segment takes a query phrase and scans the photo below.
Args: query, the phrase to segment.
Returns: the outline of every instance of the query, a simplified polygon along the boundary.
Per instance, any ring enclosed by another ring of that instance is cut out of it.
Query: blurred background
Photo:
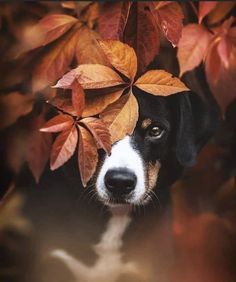
[[[58,262],[51,260],[47,257],[48,251],[59,245],[69,250],[76,255],[82,255],[87,263],[91,264],[94,258],[78,243],[88,238],[93,241],[92,234],[94,229],[99,229],[102,214],[96,218],[92,205],[81,204],[82,192],[72,185],[64,188],[63,183],[57,183],[57,187],[48,188],[46,183],[41,191],[37,190],[35,183],[42,181],[41,175],[51,175],[48,164],[51,142],[51,136],[38,131],[52,111],[46,101],[54,98],[57,92],[51,87],[66,71],[80,63],[102,62],[101,54],[96,51],[96,39],[105,36],[98,26],[104,24],[109,4],[87,1],[67,2],[41,1],[35,2],[0,3],[0,51],[1,55],[0,72],[0,183],[0,281],[33,282],[47,282],[55,280],[62,282],[74,281],[71,273]],[[163,219],[142,244],[141,250],[136,249],[140,244],[140,238],[134,238],[130,245],[130,253],[135,257],[141,257],[142,274],[132,280],[123,277],[121,281],[126,281],[189,282],[226,282],[235,281],[236,273],[236,192],[235,178],[236,172],[236,57],[235,20],[231,24],[232,42],[230,67],[224,69],[223,81],[213,87],[206,74],[203,63],[183,76],[185,83],[196,92],[210,105],[219,109],[221,116],[217,132],[200,153],[196,165],[192,168],[187,170],[181,179],[172,188],[172,216]],[[69,25],[61,31],[54,31],[56,38],[51,34],[42,42],[40,31],[35,26],[41,19],[54,14],[68,15],[80,21],[72,29],[79,29],[76,45],[70,45],[78,51],[69,60],[65,41],[70,34],[73,19],[68,19]],[[160,34],[160,50],[147,64],[148,68],[162,68],[178,76],[179,66],[176,50],[164,36]],[[215,5],[201,24],[210,30],[221,27],[228,18],[235,19],[235,2],[226,1],[222,6]],[[178,3],[184,16],[184,25],[191,23],[198,23],[199,2]],[[90,226],[92,232],[81,234],[80,230]],[[155,219],[150,218],[146,228],[154,224]],[[64,173],[62,168],[59,173]]]

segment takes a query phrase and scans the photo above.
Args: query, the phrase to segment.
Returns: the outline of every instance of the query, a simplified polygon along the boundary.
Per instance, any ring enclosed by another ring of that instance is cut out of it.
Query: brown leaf
[[[198,18],[198,22],[200,25],[204,17],[210,13],[216,6],[219,3],[216,1],[199,1],[199,7]]]
[[[156,17],[157,23],[167,39],[171,42],[174,47],[177,45],[180,39],[182,31],[183,25],[182,21],[184,17],[182,9],[178,2],[171,1],[167,1],[166,5],[156,6],[155,12],[154,14]]]
[[[53,144],[50,159],[50,166],[51,170],[55,170],[61,166],[71,158],[75,151],[78,139],[78,134],[77,129],[74,125],[69,129],[64,131],[58,135]]]
[[[187,71],[191,70],[200,64],[204,57],[205,57],[206,51],[209,45],[213,35],[201,25],[193,24],[187,24],[183,29],[181,38],[178,45],[177,56],[179,62],[180,68],[180,77]]]
[[[137,2],[133,3],[130,9],[130,14],[126,26],[124,33],[124,42],[128,44],[129,46],[133,47],[136,53],[138,60],[138,72],[142,73],[151,62],[157,54],[159,50],[160,39],[159,38],[159,31],[157,27],[153,17],[150,11],[148,2]]]
[[[0,128],[3,128],[9,126],[17,121],[18,118],[22,116],[26,115],[32,111],[34,100],[31,96],[23,95],[19,92],[12,92],[8,94],[0,96]]]
[[[85,106],[82,116],[83,117],[93,116],[102,112],[106,107],[114,102],[119,99],[123,92],[123,90],[118,90],[118,91],[111,93],[101,95],[92,97],[86,97]]]
[[[133,81],[137,71],[137,58],[133,48],[129,47],[128,45],[123,43],[119,41],[111,40],[99,40],[99,43],[107,58],[113,67],[123,74],[131,80]]]
[[[39,131],[39,129],[45,122],[45,121],[41,114],[36,120],[35,123],[35,128],[32,132],[28,140],[29,147],[28,145],[26,156],[26,160],[31,171],[37,183],[39,182],[40,177],[44,170],[50,155],[51,148],[52,142],[52,138],[51,134],[47,133],[43,133]]]
[[[138,104],[135,96],[131,93],[123,96],[118,100],[114,103],[108,106],[100,115],[100,117],[108,127],[111,135],[111,139],[112,143],[116,142],[124,137],[128,134],[132,134],[138,119]]]
[[[84,89],[102,88],[120,85],[124,83],[122,79],[115,71],[110,68],[109,67],[97,64],[82,64],[84,65],[79,65],[76,69],[72,70],[60,79],[55,86],[56,87],[60,87],[65,88],[70,86],[64,82],[69,83],[73,80],[72,79],[73,75],[75,76],[77,80],[81,85]],[[72,75],[71,72],[75,73]],[[63,80],[63,83],[60,82]]]
[[[23,39],[23,44],[21,52],[25,52],[48,44],[60,37],[64,34],[78,21],[76,18],[63,14],[52,14],[46,16],[39,21],[36,25],[27,30]]]
[[[60,114],[47,121],[40,130],[42,132],[58,132],[66,130],[70,128],[73,124],[74,123],[73,118],[68,115],[62,114]]]
[[[146,92],[147,92],[154,95],[166,96],[180,92],[189,90],[185,85],[185,84],[178,79],[179,78],[174,77],[169,73],[163,70],[151,70],[147,72],[136,81],[134,85]]]
[[[93,30],[92,30],[85,26],[82,26],[80,30],[77,38],[78,42],[76,48],[75,53],[78,64],[100,64],[104,65],[109,66],[109,63],[106,58],[99,45],[97,39],[101,39],[99,35]]]
[[[97,147],[93,137],[88,130],[82,127],[83,126],[78,126],[79,130],[79,140],[78,161],[79,167],[82,183],[84,187],[85,187],[93,175],[96,169],[98,158]]]
[[[234,2],[236,1],[221,1],[223,2],[218,2],[218,3],[215,8],[210,13],[207,18],[207,22],[210,26],[211,25],[215,24],[219,22],[226,17],[226,15],[232,10],[236,3]]]
[[[72,103],[71,98],[61,97],[56,97],[46,102],[50,103],[49,104],[57,108],[62,111],[74,116],[76,116],[76,111],[73,106]]]
[[[101,14],[99,18],[99,31],[103,39],[121,40],[122,42],[123,37],[123,33],[126,25],[129,14],[130,8],[132,4],[132,2],[124,1],[119,1],[115,2],[108,2],[104,3],[101,9]]]
[[[217,47],[217,50],[221,60],[225,67],[226,68],[230,67],[229,66],[229,62],[231,53],[233,49],[234,48],[232,43],[226,35],[225,37],[221,39]]]
[[[74,109],[75,109],[77,116],[81,116],[82,113],[84,109],[85,105],[85,94],[83,89],[80,84],[76,81],[72,84],[72,104]]]
[[[59,40],[49,49],[47,51],[42,57],[39,64],[37,64],[33,72],[32,84],[33,92],[39,91],[43,89],[47,86],[51,85],[64,74],[67,70],[72,61],[75,51],[75,47],[77,43],[77,36],[78,30],[72,30],[64,37]]]
[[[98,144],[100,145],[100,147],[104,149],[107,154],[110,154],[111,150],[111,137],[108,129],[102,120],[97,118],[93,118],[89,117],[91,118],[85,118],[81,120],[80,119],[80,123],[84,124],[93,136]]]

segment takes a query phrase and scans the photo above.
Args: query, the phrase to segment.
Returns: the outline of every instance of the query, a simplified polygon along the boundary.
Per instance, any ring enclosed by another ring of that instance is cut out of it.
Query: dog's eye
[[[155,126],[153,127],[148,130],[148,134],[150,137],[157,138],[161,138],[164,133],[164,131],[161,127],[157,126]]]

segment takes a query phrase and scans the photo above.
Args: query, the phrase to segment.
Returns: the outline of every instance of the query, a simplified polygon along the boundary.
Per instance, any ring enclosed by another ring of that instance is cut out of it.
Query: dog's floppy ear
[[[177,107],[177,130],[176,134],[177,138],[176,145],[176,156],[179,163],[184,166],[192,166],[195,162],[197,153],[201,148],[208,140],[211,136],[218,123],[218,117],[217,110],[209,110],[203,102],[199,96],[192,92],[188,92],[175,95],[177,100],[174,107]]]

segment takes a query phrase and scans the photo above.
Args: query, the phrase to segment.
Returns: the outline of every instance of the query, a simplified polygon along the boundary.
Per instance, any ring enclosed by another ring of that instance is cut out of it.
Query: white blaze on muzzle
[[[101,199],[108,200],[109,198],[104,180],[106,174],[109,170],[118,169],[123,169],[121,170],[127,169],[133,172],[137,178],[137,181],[135,187],[130,196],[128,202],[133,204],[137,203],[141,200],[145,193],[145,170],[143,162],[141,157],[137,150],[132,147],[131,141],[131,137],[127,136],[125,138],[117,142],[112,148],[111,155],[106,157],[103,163],[99,172],[96,184],[96,188],[99,195]]]

